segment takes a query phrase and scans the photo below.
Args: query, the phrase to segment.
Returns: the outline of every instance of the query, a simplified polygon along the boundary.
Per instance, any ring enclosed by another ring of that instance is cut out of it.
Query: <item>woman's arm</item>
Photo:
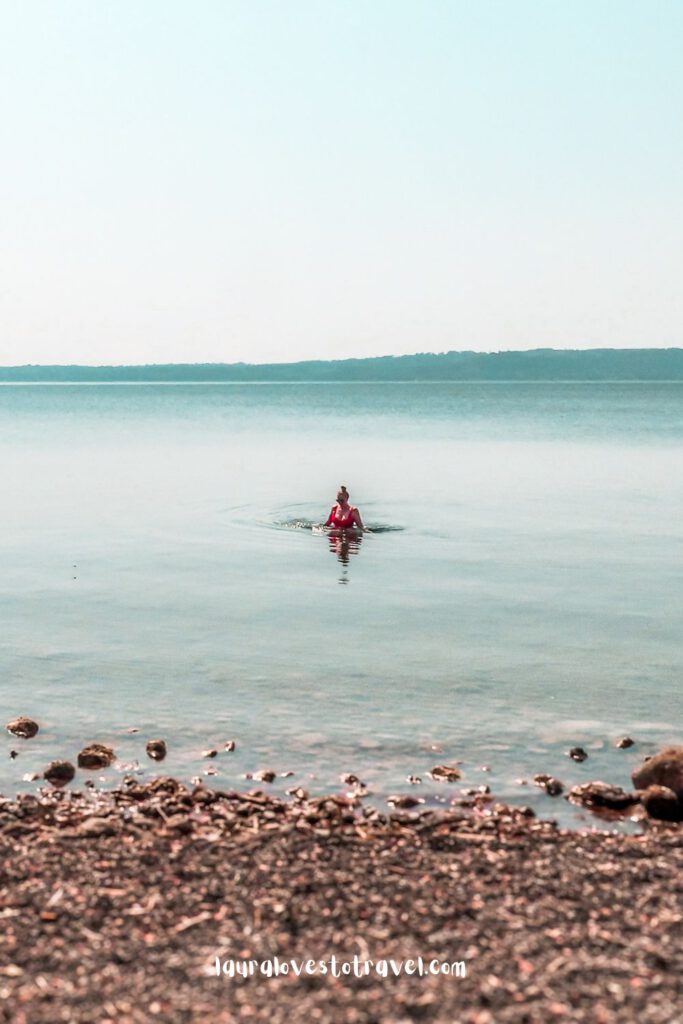
[[[326,522],[324,525],[326,527],[331,525],[335,510],[335,506],[333,506],[330,512]]]
[[[353,519],[354,523],[357,527],[361,529],[365,529],[360,513],[358,509],[354,507],[353,510]]]

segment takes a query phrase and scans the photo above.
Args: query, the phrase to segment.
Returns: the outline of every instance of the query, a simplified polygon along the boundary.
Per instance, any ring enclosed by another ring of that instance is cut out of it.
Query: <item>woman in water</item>
[[[333,506],[326,522],[325,526],[339,530],[358,529],[363,530],[364,526],[358,509],[350,505],[349,500],[349,494],[345,485],[341,485],[337,494],[337,504]]]

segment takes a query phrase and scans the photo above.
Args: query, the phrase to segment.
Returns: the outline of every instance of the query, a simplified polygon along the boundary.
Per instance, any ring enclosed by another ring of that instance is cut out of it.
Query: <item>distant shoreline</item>
[[[29,365],[0,367],[0,383],[176,383],[371,383],[386,382],[405,383],[486,383],[674,383],[683,381],[683,348],[663,349],[603,349],[569,350],[539,349],[526,351],[487,353],[466,352],[426,353],[404,356],[386,356],[358,359],[308,361],[266,364],[230,363],[201,363],[126,365]]]

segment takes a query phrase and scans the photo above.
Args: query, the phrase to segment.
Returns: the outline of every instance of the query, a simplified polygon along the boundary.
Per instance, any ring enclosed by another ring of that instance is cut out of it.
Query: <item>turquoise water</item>
[[[170,749],[162,770],[189,779],[215,766],[214,784],[245,787],[244,773],[264,768],[295,773],[270,787],[278,792],[298,783],[318,792],[339,790],[339,773],[354,772],[381,798],[396,791],[449,799],[457,790],[429,781],[430,766],[461,759],[464,787],[489,783],[496,793],[567,821],[580,819],[569,807],[515,781],[543,770],[557,773],[567,784],[596,777],[625,784],[632,765],[661,742],[681,739],[683,475],[683,387],[679,384],[343,384],[0,386],[0,464],[3,486],[3,572],[0,581],[0,699],[6,719],[25,713],[41,722],[40,736],[28,743],[8,736],[0,763],[0,790],[36,788],[21,777],[97,738],[114,744],[121,761],[103,777],[112,784],[126,765],[150,775],[160,770],[143,753],[146,738],[164,736]],[[323,521],[342,481],[374,532],[348,547],[304,526]],[[639,740],[633,751],[615,751],[613,741],[626,732]],[[579,743],[591,756],[577,765],[564,752]],[[220,750],[211,763],[200,756],[210,746]],[[421,787],[405,783],[411,773],[424,778]],[[222,752],[229,738],[238,744],[235,753]]]

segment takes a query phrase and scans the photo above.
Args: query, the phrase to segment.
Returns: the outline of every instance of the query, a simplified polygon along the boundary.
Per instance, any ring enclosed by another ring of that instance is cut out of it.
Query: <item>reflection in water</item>
[[[277,529],[304,531],[309,531],[316,535],[322,534],[327,537],[329,544],[329,549],[337,558],[342,567],[342,571],[338,580],[339,584],[349,584],[348,569],[351,557],[359,552],[363,537],[363,532],[357,529],[343,530],[328,527],[304,516],[298,515],[285,518],[272,519],[266,523],[261,524]],[[405,527],[398,525],[392,525],[375,521],[365,527],[366,531],[374,534],[384,534],[402,531]]]
[[[335,530],[328,534],[329,547],[331,552],[335,554],[342,567],[341,575],[337,581],[341,584],[348,584],[348,568],[351,556],[359,552],[363,534],[355,530]]]

